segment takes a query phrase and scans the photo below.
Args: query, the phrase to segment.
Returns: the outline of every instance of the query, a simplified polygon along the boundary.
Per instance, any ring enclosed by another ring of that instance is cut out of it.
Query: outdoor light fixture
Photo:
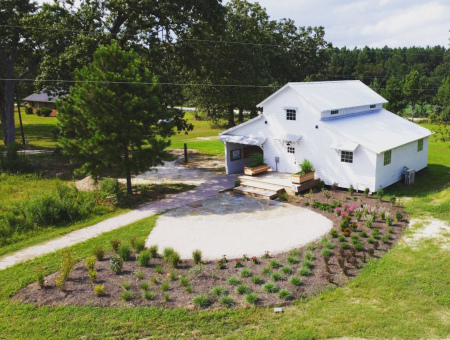
[[[316,125],[315,128],[318,129],[318,125]]]

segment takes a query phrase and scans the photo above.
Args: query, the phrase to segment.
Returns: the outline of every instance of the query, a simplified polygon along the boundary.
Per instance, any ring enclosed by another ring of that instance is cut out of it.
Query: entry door
[[[285,172],[290,173],[295,173],[299,171],[299,168],[296,159],[296,152],[298,152],[296,146],[291,143],[290,145],[286,145],[286,155],[285,159],[286,161],[285,168]]]

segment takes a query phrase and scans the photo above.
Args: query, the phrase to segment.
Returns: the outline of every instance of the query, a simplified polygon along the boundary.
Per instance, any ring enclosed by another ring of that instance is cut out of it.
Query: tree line
[[[158,1],[154,0],[102,1],[98,0],[60,1],[39,5],[29,0],[0,0],[0,92],[0,114],[5,145],[14,142],[14,100],[41,89],[66,95],[76,80],[76,72],[92,62],[95,51],[101,46],[114,44],[126,51],[132,51],[138,55],[143,68],[150,70],[160,87],[158,98],[163,110],[170,110],[172,119],[182,128],[188,127],[183,120],[183,113],[173,109],[187,103],[207,112],[210,119],[225,118],[230,126],[243,121],[245,114],[257,115],[256,104],[287,82],[305,81],[359,79],[390,100],[387,109],[400,114],[410,105],[414,115],[426,115],[432,111],[440,119],[449,120],[450,64],[450,53],[445,47],[373,48],[337,48],[325,40],[325,28],[299,26],[291,19],[271,20],[266,10],[257,3],[250,3],[244,0],[232,0],[223,6],[220,0],[198,0]]]

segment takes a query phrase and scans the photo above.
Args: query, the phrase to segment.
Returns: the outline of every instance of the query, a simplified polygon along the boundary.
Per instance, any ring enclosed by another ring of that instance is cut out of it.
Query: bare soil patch
[[[77,263],[62,293],[55,285],[55,273],[46,277],[46,287],[41,290],[35,282],[18,292],[14,298],[17,301],[49,306],[64,305],[114,306],[158,306],[168,308],[182,307],[190,309],[195,307],[193,300],[197,295],[207,295],[210,300],[210,308],[225,308],[220,303],[221,297],[214,296],[212,289],[218,286],[224,287],[234,303],[232,309],[251,305],[245,300],[245,294],[239,294],[236,290],[237,285],[232,285],[227,281],[234,276],[253,293],[258,296],[256,306],[281,306],[290,304],[295,300],[313,295],[328,287],[340,286],[356,275],[372,257],[380,257],[395,244],[408,224],[407,218],[401,207],[395,206],[388,202],[358,194],[351,196],[345,191],[330,192],[328,198],[321,193],[313,193],[289,199],[293,205],[299,205],[320,213],[333,221],[333,230],[337,231],[340,238],[327,235],[328,241],[321,240],[290,252],[274,255],[267,258],[259,257],[256,263],[249,259],[228,259],[223,269],[218,269],[218,263],[214,261],[204,263],[201,268],[195,265],[192,260],[183,260],[177,269],[172,268],[160,258],[151,259],[149,267],[138,267],[134,253],[131,260],[124,262],[123,273],[117,276],[110,269],[110,258],[113,253],[108,253],[105,260],[95,263],[98,274],[96,282],[91,283],[84,262]],[[377,216],[369,228],[365,220],[357,221],[353,211],[350,222],[355,224],[356,229],[345,236],[340,226],[344,218],[332,211],[320,210],[332,203],[339,201],[343,209],[347,206],[355,206],[375,211]],[[124,282],[130,283],[131,299],[126,302],[121,300]],[[143,299],[142,281],[149,284],[149,291],[155,292],[152,300]],[[93,291],[93,285],[105,284],[105,297],[96,297]],[[393,224],[389,227],[380,216],[381,211],[387,212],[392,216]],[[263,285],[270,282],[277,286],[277,293],[267,293]],[[280,289],[286,289],[293,295],[286,300],[278,296]],[[331,253],[330,257],[324,257],[322,253],[328,242]],[[298,286],[291,283],[293,277],[302,278],[302,283]],[[353,245],[355,240],[362,244],[364,249],[356,250]],[[248,269],[252,274],[248,277],[242,277],[242,269]],[[394,217],[397,212],[402,214],[401,220],[394,223]],[[253,281],[255,276],[261,277],[262,282],[257,284]],[[370,239],[376,228],[380,236]],[[310,273],[306,275],[301,269],[309,267]],[[162,288],[166,282],[170,286],[166,292]],[[142,272],[143,280],[136,277],[137,272]],[[349,249],[342,249],[342,243],[349,244]],[[188,288],[184,287],[182,278],[186,278]],[[241,263],[242,267],[236,268],[236,263]],[[246,254],[250,259],[253,254]],[[274,261],[281,265],[276,267]],[[278,273],[278,281],[274,273]],[[157,272],[161,266],[162,272]]]

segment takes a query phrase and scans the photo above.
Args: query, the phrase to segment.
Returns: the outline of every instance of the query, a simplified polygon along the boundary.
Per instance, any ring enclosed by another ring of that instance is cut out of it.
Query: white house
[[[292,173],[299,171],[299,163],[308,158],[313,164],[316,171],[316,175],[328,185],[337,183],[339,187],[348,188],[351,184],[355,189],[364,190],[367,186],[372,192],[390,185],[400,180],[406,168],[410,170],[419,171],[427,166],[428,150],[430,131],[382,108],[387,101],[360,81],[333,81],[321,82],[289,83],[257,105],[263,108],[263,113],[255,118],[222,132],[219,138],[225,145],[227,173],[241,172],[248,163],[250,153],[263,150],[264,160],[274,171]]]

